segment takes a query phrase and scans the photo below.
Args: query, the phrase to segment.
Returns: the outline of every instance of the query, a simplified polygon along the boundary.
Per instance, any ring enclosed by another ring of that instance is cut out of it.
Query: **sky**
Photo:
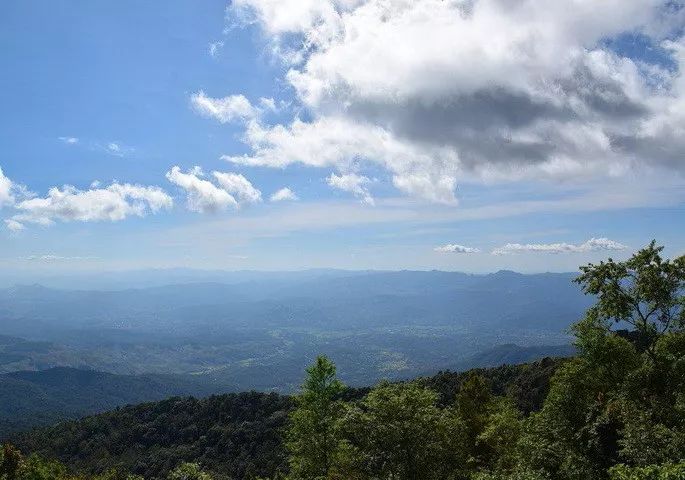
[[[623,258],[655,238],[670,256],[685,254],[685,8],[674,0],[575,0],[568,2],[522,0],[211,0],[118,1],[7,0],[0,3],[0,267],[6,272],[61,272],[183,267],[234,270],[367,269],[432,269],[486,272],[507,269],[527,272],[575,270],[578,265],[608,257]]]

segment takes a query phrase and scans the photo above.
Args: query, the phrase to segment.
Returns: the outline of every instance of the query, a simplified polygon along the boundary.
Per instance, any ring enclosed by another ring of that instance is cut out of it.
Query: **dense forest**
[[[434,377],[399,383],[381,383],[370,389],[349,389],[337,378],[335,365],[323,355],[308,369],[300,394],[292,398],[257,393],[211,397],[205,400],[179,399],[127,408],[19,436],[15,442],[24,452],[37,452],[24,457],[13,445],[5,444],[0,465],[2,479],[60,479],[85,477],[122,478],[132,474],[176,480],[229,478],[352,479],[557,480],[681,480],[685,478],[685,257],[669,260],[661,257],[662,248],[653,243],[624,262],[609,261],[583,266],[576,281],[597,301],[573,328],[578,355],[568,360],[548,360],[531,365],[472,371],[462,374],[444,373]]]
[[[225,478],[252,478],[256,475],[264,477],[287,472],[287,453],[281,440],[281,433],[294,406],[293,398],[273,393],[246,393],[217,395],[201,399],[179,397],[122,408],[76,421],[62,423],[15,436],[13,440],[22,451],[39,453],[42,457],[58,459],[75,471],[99,474],[115,469],[151,478],[165,478],[181,461],[199,463],[205,468]],[[564,359],[545,359],[534,363],[475,370],[463,373],[445,372],[415,380],[423,388],[428,388],[438,393],[440,406],[452,405],[462,384],[473,374],[480,375],[488,381],[496,395],[507,395],[523,412],[538,411],[543,401],[553,372],[563,363]],[[345,388],[339,399],[350,402],[363,398],[371,389]]]

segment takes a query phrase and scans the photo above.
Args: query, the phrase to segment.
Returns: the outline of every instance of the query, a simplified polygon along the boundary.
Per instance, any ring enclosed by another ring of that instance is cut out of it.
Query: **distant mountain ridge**
[[[442,275],[448,277],[462,276],[467,277],[482,277],[502,275],[575,275],[575,272],[555,272],[521,273],[508,270],[501,270],[489,273],[474,273],[440,270],[347,270],[327,268],[286,271],[267,271],[245,270],[240,271],[204,270],[181,268],[171,268],[116,272],[104,272],[63,275],[12,274],[8,271],[0,283],[0,290],[16,286],[41,286],[52,289],[65,290],[88,290],[111,291],[154,288],[172,285],[184,285],[202,283],[214,283],[232,285],[250,282],[289,282],[293,280],[301,282],[331,278],[356,277],[374,275],[415,274]]]
[[[64,366],[128,375],[154,374],[205,375],[213,385],[228,385],[237,390],[292,392],[298,387],[304,367],[320,353],[336,360],[342,380],[350,385],[363,386],[385,379],[398,380],[442,369],[531,360],[554,352],[492,351],[487,358],[473,358],[503,343],[528,348],[569,343],[568,327],[581,318],[591,302],[572,281],[574,274],[556,273],[526,275],[507,271],[484,275],[437,271],[319,271],[299,272],[254,272],[232,273],[218,272],[202,283],[173,284],[121,290],[61,290],[33,285],[0,289],[0,332],[25,340],[0,345],[0,373]],[[169,274],[168,283],[180,278]]]
[[[481,368],[496,367],[502,365],[512,365],[526,363],[547,357],[551,358],[568,357],[575,355],[576,351],[575,347],[571,345],[559,345],[547,346],[547,345],[523,347],[515,344],[502,344],[478,353],[461,362],[454,370],[462,370],[474,368]]]

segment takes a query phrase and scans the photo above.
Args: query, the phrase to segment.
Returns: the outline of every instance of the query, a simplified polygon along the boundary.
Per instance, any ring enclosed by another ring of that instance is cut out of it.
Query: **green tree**
[[[633,466],[679,461],[683,458],[683,433],[682,397],[685,390],[685,335],[683,331],[683,316],[685,280],[685,258],[670,260],[661,258],[662,249],[653,242],[624,262],[609,261],[583,267],[577,281],[586,293],[596,295],[596,304],[589,309],[585,318],[573,327],[579,354],[556,372],[542,410],[530,418],[519,446],[528,469],[545,471],[554,479],[606,479],[609,469],[621,461]]]
[[[597,302],[588,312],[587,316],[598,325],[608,328],[618,324],[627,324],[633,327],[639,344],[651,355],[657,338],[666,333],[682,329],[685,325],[685,255],[672,260],[662,258],[663,247],[652,241],[647,247],[639,251],[626,261],[618,262],[611,259],[595,264],[589,264],[580,268],[582,273],[575,281],[581,285],[585,293],[597,296]]]
[[[339,478],[399,479],[415,480],[448,478],[448,470],[452,461],[449,457],[453,452],[446,451],[448,430],[444,414],[437,406],[438,394],[414,383],[398,384],[382,383],[376,387],[360,402],[350,407],[342,419],[340,428],[343,444],[342,465],[338,465]]]
[[[17,476],[22,459],[22,456],[19,450],[9,443],[4,443],[0,453],[0,480],[15,480]]]
[[[212,476],[202,470],[200,466],[196,463],[182,463],[167,475],[169,480],[212,480]]]
[[[56,461],[45,460],[35,455],[31,455],[22,461],[17,476],[17,480],[65,480],[68,478],[65,466]]]
[[[625,465],[618,465],[610,469],[609,474],[610,480],[685,480],[685,463],[674,464],[652,465],[644,467],[629,467]]]
[[[486,380],[481,375],[471,375],[461,386],[456,398],[455,408],[457,417],[461,427],[459,434],[461,447],[471,468],[476,468],[484,464],[491,454],[487,444],[481,444],[479,438],[485,429],[491,410],[493,400],[490,387]]]
[[[524,427],[522,416],[511,400],[507,398],[498,398],[491,402],[490,413],[476,440],[476,445],[481,447],[483,452],[487,452],[487,458],[482,458],[483,464],[488,470],[498,472],[512,472],[516,470],[519,459],[517,446],[522,434]]]
[[[336,366],[326,356],[319,356],[313,365],[307,369],[307,375],[299,394],[295,399],[296,407],[290,415],[286,435],[286,446],[290,454],[290,477],[294,479],[321,479],[327,477],[332,466],[338,443],[335,427],[342,411],[342,402],[338,399],[346,387],[336,378]]]

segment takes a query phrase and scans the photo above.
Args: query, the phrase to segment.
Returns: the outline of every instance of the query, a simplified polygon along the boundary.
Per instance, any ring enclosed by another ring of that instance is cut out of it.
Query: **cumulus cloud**
[[[528,244],[510,243],[493,250],[492,254],[497,255],[501,255],[530,252],[539,253],[550,253],[554,254],[563,253],[583,253],[595,251],[614,250],[625,250],[627,246],[607,238],[591,238],[590,240],[578,245],[566,243],[538,244]]]
[[[259,106],[254,106],[244,95],[232,95],[221,98],[216,98],[208,97],[203,91],[199,91],[191,96],[191,104],[195,111],[204,116],[215,119],[222,123],[237,122],[246,122],[255,121],[260,118],[265,111],[273,111],[277,110],[274,100],[270,98],[260,98]]]
[[[270,197],[270,202],[292,201],[296,201],[300,198],[288,187],[285,187],[280,189],[273,193]]]
[[[215,180],[216,184],[204,178],[204,174],[201,168],[197,166],[185,173],[176,165],[166,175],[167,179],[184,190],[187,196],[187,208],[198,213],[213,213],[225,210],[230,207],[239,208],[241,204],[259,203],[262,199],[262,193],[253,186],[243,175],[227,172],[212,171],[212,176]]]
[[[474,253],[479,253],[480,249],[476,248],[468,247],[456,244],[446,244],[446,245],[435,247],[434,251],[441,253],[463,253],[467,254]]]
[[[208,51],[209,55],[214,58],[216,58],[223,47],[225,42],[221,41],[217,41],[209,44]]]
[[[253,184],[241,174],[218,172],[214,171],[213,175],[220,186],[229,193],[237,197],[240,203],[256,203],[262,200],[261,192],[252,185]]]
[[[59,137],[59,140],[66,144],[70,145],[74,145],[78,143],[79,143],[79,139],[75,137],[67,137],[61,136],[63,137]]]
[[[77,221],[83,222],[98,221],[119,221],[131,216],[144,216],[148,213],[156,213],[161,210],[171,208],[173,203],[171,197],[158,187],[114,183],[104,188],[98,188],[86,190],[80,190],[72,186],[56,187],[50,189],[46,197],[37,197],[25,199],[15,203],[14,208],[19,212],[6,221],[7,228],[14,231],[23,229],[26,223],[45,225],[50,225],[58,221],[66,222]]]
[[[203,174],[201,169],[198,166],[184,174],[178,166],[174,166],[170,171],[166,173],[166,177],[169,181],[185,190],[187,195],[187,206],[189,210],[201,213],[212,213],[224,210],[230,207],[237,207],[238,204],[235,198],[228,192],[218,187],[211,182],[202,178]]]
[[[12,181],[7,177],[4,174],[0,166],[0,209],[5,205],[9,205],[14,203],[15,198],[13,193],[14,185]]]
[[[260,26],[277,56],[288,66],[284,81],[292,87],[308,118],[275,125],[248,124],[244,139],[254,152],[246,156],[224,156],[228,161],[281,168],[292,163],[332,167],[344,172],[352,164],[361,172],[365,164],[377,164],[391,173],[393,186],[411,196],[442,203],[456,203],[454,192],[458,181],[479,182],[562,179],[567,181],[626,174],[632,168],[683,170],[685,163],[685,79],[685,42],[682,35],[683,12],[669,0],[579,0],[570,8],[562,2],[544,2],[497,0],[235,0],[232,4],[233,21]],[[658,60],[656,55],[613,47],[622,36],[639,36],[650,51],[658,51],[666,61]]]
[[[25,226],[21,223],[15,220],[11,219],[4,220],[4,221],[8,230],[9,230],[13,232],[17,232],[21,231],[25,229]]]
[[[96,150],[100,150],[117,157],[125,157],[130,155],[135,152],[135,148],[115,141],[111,141],[104,144],[100,143],[96,143],[92,144],[89,148]]]
[[[372,182],[369,178],[352,173],[339,175],[333,173],[326,179],[328,185],[336,189],[352,193],[357,197],[361,199],[362,202],[370,205],[374,205],[374,200],[368,190],[367,185]]]

